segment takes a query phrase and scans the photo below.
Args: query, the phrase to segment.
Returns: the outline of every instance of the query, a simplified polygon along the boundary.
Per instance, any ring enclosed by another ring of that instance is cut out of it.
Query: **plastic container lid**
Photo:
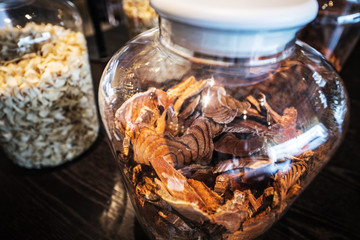
[[[316,0],[180,0],[151,0],[151,4],[160,16],[171,21],[171,27],[167,28],[171,33],[172,41],[178,46],[205,54],[223,57],[249,57],[270,56],[276,54],[285,49],[289,42],[295,39],[296,33],[305,25],[311,21],[316,17],[318,9],[318,4]],[[167,27],[165,23],[162,27]]]
[[[316,17],[318,9],[318,4],[316,0],[180,0],[151,0],[151,5],[161,16],[181,22],[204,27],[228,29],[241,29],[248,30],[261,29],[265,30],[272,29],[287,28],[306,25]]]

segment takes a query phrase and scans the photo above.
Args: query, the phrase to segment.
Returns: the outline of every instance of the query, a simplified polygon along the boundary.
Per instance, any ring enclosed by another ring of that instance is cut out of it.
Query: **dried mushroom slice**
[[[244,114],[250,108],[250,104],[247,102],[241,102],[227,94],[224,87],[215,85],[210,87],[209,87],[203,91],[201,95],[202,111],[203,115],[213,120],[218,123],[225,124],[229,123],[234,120],[235,117]]]
[[[191,152],[192,156],[191,162],[204,162],[206,163],[210,161],[213,153],[214,145],[212,140],[212,136],[211,127],[207,119],[200,117],[194,120],[192,124],[183,135],[178,140],[185,144]]]
[[[134,148],[135,162],[142,163],[149,165],[149,160],[163,158],[168,162],[175,166],[180,167],[186,164],[186,165],[192,162],[207,162],[211,160],[213,149],[213,142],[212,142],[210,125],[206,119],[202,118],[198,118],[193,123],[181,137],[176,138],[165,133],[158,133],[154,130],[145,126],[136,126],[134,131],[133,150]]]
[[[275,176],[274,180],[275,180],[274,187],[275,185],[275,193],[273,207],[280,205],[280,212],[284,209],[286,205],[286,200],[292,197],[299,192],[299,188],[297,183],[301,176],[306,172],[307,168],[307,164],[303,161],[297,162],[291,164],[287,170],[283,171],[278,171]]]
[[[167,202],[167,203],[184,217],[196,223],[200,223],[211,220],[210,219],[208,215],[208,214],[201,210],[196,202],[182,200],[174,197],[168,192],[166,188],[160,180],[156,179],[155,178],[155,183],[158,185],[159,189],[157,193],[161,198],[162,199]]]
[[[188,118],[191,114],[193,114],[200,101],[200,95],[198,95],[191,101],[190,102],[190,103],[185,105],[185,108],[181,109],[181,111],[179,113],[179,118],[183,119],[184,120]]]
[[[190,149],[185,145],[170,135],[162,133],[158,133],[153,129],[146,127],[137,126],[135,132],[136,139],[132,140],[133,146],[134,156],[134,160],[138,163],[150,165],[150,159],[160,159],[158,158],[166,159],[166,161],[172,165],[178,166],[182,166],[192,160],[192,154]]]
[[[268,131],[269,133],[269,128],[263,124],[254,120],[248,119],[245,120],[240,118],[236,118],[235,120],[225,126],[224,131],[225,132],[239,133],[250,134],[254,135],[259,136],[265,135]]]
[[[154,88],[150,88],[148,91],[140,93],[135,94],[130,98],[116,111],[115,116],[115,127],[123,133],[125,134],[124,147],[125,155],[127,155],[129,150],[128,139],[132,138],[135,126],[136,125],[144,125],[152,127],[155,127],[156,122],[160,117],[162,113],[167,107],[169,105],[166,93],[160,90]]]
[[[151,166],[153,167],[162,183],[165,188],[174,199],[177,199],[182,201],[186,201],[190,203],[194,203],[201,208],[204,208],[206,205],[203,200],[191,186],[187,181],[187,179],[167,162],[161,158],[156,159],[150,159]]]
[[[253,137],[245,139],[240,139],[235,136],[235,134],[231,133],[227,133],[219,137],[221,138],[217,140],[214,145],[215,150],[222,153],[231,154],[234,156],[250,156],[259,151],[263,148],[264,143],[264,139],[262,139],[258,137]]]

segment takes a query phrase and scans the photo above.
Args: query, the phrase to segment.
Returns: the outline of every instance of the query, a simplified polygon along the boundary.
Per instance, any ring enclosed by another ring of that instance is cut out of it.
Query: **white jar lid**
[[[266,30],[284,28],[288,28],[305,25],[311,21],[316,17],[318,9],[318,5],[316,0],[151,0],[151,5],[160,15],[164,17],[193,25],[205,27],[227,29],[233,29],[254,30],[259,29]]]
[[[270,56],[278,53],[284,50],[290,42],[294,40],[297,32],[304,26],[316,17],[318,9],[318,4],[316,0],[151,0],[151,5],[161,17],[170,21],[162,21],[162,28],[166,27],[170,34],[172,38],[173,44],[195,52],[224,57],[249,57]]]

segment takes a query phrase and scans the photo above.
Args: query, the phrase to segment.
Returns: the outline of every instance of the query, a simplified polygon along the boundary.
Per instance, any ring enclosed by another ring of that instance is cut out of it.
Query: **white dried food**
[[[93,143],[97,136],[99,127],[94,98],[92,81],[84,34],[50,24],[40,25],[30,23],[22,28],[7,28],[0,30],[0,143],[3,149],[14,162],[22,166],[30,168],[38,168],[58,165],[73,159],[87,149]],[[21,46],[22,53],[15,55],[11,49],[14,45]]]

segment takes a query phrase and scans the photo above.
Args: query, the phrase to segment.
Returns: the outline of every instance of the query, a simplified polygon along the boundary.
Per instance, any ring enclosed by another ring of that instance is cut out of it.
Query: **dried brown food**
[[[225,204],[221,206],[213,217],[212,222],[216,223],[216,224],[224,226],[230,233],[236,232],[240,227],[247,217],[248,202],[244,193],[240,191],[235,191],[232,199],[227,200]]]
[[[142,179],[144,180],[138,184],[137,185],[135,190],[137,195],[141,196],[139,198],[139,199],[142,206],[144,206],[145,201],[155,201],[159,200],[159,196],[155,194],[156,190],[156,185],[150,178],[146,177]]]
[[[146,126],[137,125],[134,130],[132,144],[133,142],[134,158],[136,162],[149,165],[149,160],[152,159],[162,158],[176,166],[179,167],[190,164],[192,162],[208,162],[211,158],[213,150],[213,142],[212,142],[210,125],[206,119],[199,117],[193,123],[181,137],[173,137],[172,135],[164,133],[158,133],[157,131]]]
[[[198,203],[199,202],[193,201],[181,200],[171,195],[163,184],[159,179],[155,178],[155,182],[158,186],[159,187],[158,194],[161,198],[163,200],[168,203],[171,207],[181,214],[181,217],[191,220],[198,224],[205,221],[209,221],[210,219],[207,213],[206,213],[199,208]]]
[[[202,91],[208,83],[208,80],[198,81],[193,77],[189,77],[189,78],[170,89],[166,92],[170,101],[174,103],[174,109],[177,115],[179,113],[182,106],[185,100],[191,97],[196,95]]]
[[[277,123],[272,126],[271,132],[274,137],[274,140],[279,143],[284,142],[293,138],[297,136],[298,134],[296,128],[297,114],[297,110],[293,107],[289,108],[286,108],[283,113],[283,114],[279,119]]]
[[[269,131],[269,128],[261,123],[254,120],[237,118],[237,119],[226,125],[224,132],[243,133],[253,134],[254,135],[259,136],[263,135]]]
[[[275,186],[275,193],[274,198],[273,207],[280,205],[280,211],[284,209],[286,205],[285,203],[287,198],[291,198],[292,197],[298,192],[299,188],[300,187],[296,184],[300,178],[305,172],[307,168],[307,164],[303,161],[299,161],[301,162],[296,162],[291,164],[288,169],[284,171],[280,171],[276,173],[274,186]],[[292,186],[293,187],[295,188],[291,190]]]
[[[128,155],[130,144],[130,138],[133,138],[134,130],[136,125],[155,127],[155,124],[158,118],[159,119],[161,114],[161,110],[164,110],[168,105],[168,100],[165,92],[151,87],[148,91],[142,93],[138,93],[134,95],[129,99],[116,111],[115,116],[115,127],[122,132],[125,136],[123,143],[123,150],[125,155]]]
[[[301,188],[299,182],[308,169],[307,162],[314,157],[312,151],[296,156],[286,156],[281,159],[272,160],[263,150],[267,144],[281,143],[297,136],[300,132],[297,128],[297,110],[292,107],[285,108],[281,116],[268,103],[264,94],[260,93],[255,97],[251,95],[244,97],[244,102],[227,95],[225,88],[212,79],[197,81],[193,76],[165,91],[153,88],[143,93],[136,94],[121,106],[115,114],[115,126],[125,137],[123,144],[126,154],[132,154],[136,166],[130,168],[131,179],[136,187],[137,200],[144,209],[150,205],[161,210],[158,212],[159,230],[164,231],[164,226],[168,226],[169,231],[183,231],[180,235],[189,238],[214,236],[227,239],[250,238],[265,230],[273,224],[276,215],[282,212],[293,197],[297,196]]]
[[[229,171],[225,173],[218,175],[214,186],[214,191],[218,193],[218,194],[222,196],[229,192],[235,191],[237,189],[242,189],[241,184],[241,177],[243,176],[244,172],[239,170],[235,170],[233,171]]]
[[[263,145],[263,142],[257,138],[238,139],[233,133],[227,133],[223,135],[222,135],[220,139],[215,142],[214,146],[216,151],[223,153],[231,154],[238,157],[241,156],[250,156],[261,149],[262,149]]]
[[[235,117],[246,113],[246,111],[250,108],[250,104],[247,102],[241,102],[227,94],[223,86],[218,86],[214,85],[214,86],[209,87],[202,92],[201,96],[202,108],[202,112],[204,116],[209,118],[213,120],[218,123],[225,124],[230,123]]]
[[[193,176],[196,172],[200,171],[204,171],[205,172],[209,171],[209,167],[205,165],[197,164],[191,164],[186,166],[185,166],[179,169],[178,171],[187,178],[193,178]]]
[[[190,164],[192,165],[185,166],[179,169],[178,171],[187,178],[188,178],[200,181],[204,183],[208,186],[213,186],[216,178],[212,171],[212,169],[205,165],[195,164]]]

